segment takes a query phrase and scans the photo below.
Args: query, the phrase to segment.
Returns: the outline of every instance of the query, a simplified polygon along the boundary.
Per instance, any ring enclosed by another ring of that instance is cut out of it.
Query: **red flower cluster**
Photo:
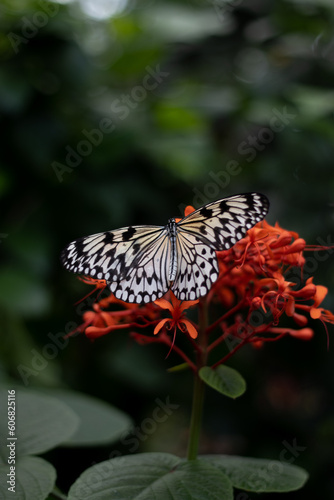
[[[285,230],[278,225],[272,226],[263,221],[249,230],[245,238],[236,243],[231,249],[217,253],[220,269],[219,277],[206,297],[199,300],[181,302],[170,292],[162,299],[157,300],[153,303],[140,305],[123,303],[111,294],[93,305],[93,309],[84,313],[80,331],[84,331],[87,337],[94,339],[115,330],[127,329],[135,340],[140,343],[162,342],[179,355],[196,372],[196,363],[174,343],[177,329],[186,335],[192,345],[192,351],[199,351],[204,348],[195,341],[199,333],[205,336],[205,349],[208,353],[228,339],[234,339],[234,347],[213,365],[214,367],[222,363],[244,344],[251,343],[258,347],[266,341],[273,341],[288,335],[304,340],[310,339],[314,333],[309,324],[310,319],[319,319],[327,323],[334,323],[334,313],[319,307],[327,293],[326,287],[313,284],[313,277],[303,278],[303,269],[305,262],[304,251],[327,248],[323,247],[307,246],[305,241],[294,232]],[[205,318],[210,316],[211,311],[220,311],[218,318],[210,322],[199,314],[199,324],[186,317],[188,309],[196,305],[200,312],[205,306],[207,312]],[[101,281],[90,280],[98,288],[102,287]],[[139,329],[147,329],[147,334],[138,333]],[[282,318],[289,326],[280,326]]]

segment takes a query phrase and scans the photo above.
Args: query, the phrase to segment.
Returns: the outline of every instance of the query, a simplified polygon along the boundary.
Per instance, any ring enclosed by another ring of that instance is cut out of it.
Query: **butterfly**
[[[269,200],[261,193],[247,193],[232,196],[207,204],[177,222],[174,218],[169,219],[166,226],[142,225],[125,227],[80,238],[70,243],[61,253],[61,261],[67,270],[92,277],[99,280],[104,279],[115,297],[126,302],[142,304],[151,302],[161,297],[170,289],[179,300],[195,300],[207,294],[214,282],[218,279],[219,269],[216,251],[229,249],[239,240],[245,236],[246,232],[265,217],[269,208]]]

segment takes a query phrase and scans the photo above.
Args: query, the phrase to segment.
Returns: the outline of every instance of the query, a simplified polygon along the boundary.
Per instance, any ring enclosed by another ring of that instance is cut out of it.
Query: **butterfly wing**
[[[165,294],[168,289],[168,275],[167,271],[169,259],[170,246],[167,232],[164,227],[154,226],[132,226],[116,230],[97,234],[75,240],[64,249],[61,256],[61,260],[65,268],[72,272],[86,275],[99,279],[105,279],[116,297],[127,302],[143,303],[153,301]]]
[[[263,195],[256,192],[233,196],[207,204],[189,215],[177,223],[177,237],[178,271],[171,289],[179,300],[193,300],[207,294],[213,283],[217,280],[219,273],[218,261],[215,252],[228,249],[245,236],[247,230],[263,219],[269,210],[269,200]]]
[[[141,243],[142,248],[140,253],[129,268],[127,273],[123,278],[115,281],[110,284],[110,289],[117,298],[126,302],[145,303],[151,302],[163,296],[169,290],[168,272],[170,256],[170,242],[166,230],[162,229],[159,234],[145,239],[145,243]]]
[[[116,297],[127,302],[144,303],[156,300],[168,291],[170,284],[168,279],[171,256],[171,244],[167,227],[151,226],[132,226],[102,233],[79,239],[69,244],[64,250],[61,257],[64,266],[70,271],[105,280]],[[182,300],[193,300],[206,294],[217,279],[219,272],[216,251],[228,249],[246,234],[247,230],[264,218],[268,210],[269,203],[266,197],[257,193],[250,193],[230,197],[205,205],[176,224],[177,273],[171,287],[176,297]]]
[[[194,300],[207,294],[213,283],[217,280],[219,273],[218,263],[215,250],[202,241],[195,235],[191,233],[183,232],[177,235],[176,241],[177,257],[177,274],[171,288],[175,296],[180,300]]]
[[[216,251],[226,250],[233,246],[236,242],[245,236],[246,232],[265,217],[269,208],[269,201],[265,196],[259,193],[247,193],[233,196],[210,203],[193,212],[178,223],[177,228],[179,233],[190,233],[198,237],[200,241],[204,242]]]

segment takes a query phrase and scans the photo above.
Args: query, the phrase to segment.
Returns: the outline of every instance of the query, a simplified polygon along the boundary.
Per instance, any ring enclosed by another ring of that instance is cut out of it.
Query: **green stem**
[[[189,437],[187,459],[190,460],[194,460],[197,458],[199,443],[201,428],[202,416],[203,410],[204,392],[205,384],[196,373],[195,375],[193,395],[192,412],[191,416]]]
[[[199,376],[198,373],[201,367],[205,366],[207,359],[207,341],[206,330],[208,322],[208,318],[207,303],[205,299],[201,299],[199,306],[199,330],[198,343],[199,349],[197,353],[197,371],[194,375],[194,383],[192,407],[189,436],[187,458],[189,460],[194,460],[197,458],[200,438],[203,409],[205,385]]]

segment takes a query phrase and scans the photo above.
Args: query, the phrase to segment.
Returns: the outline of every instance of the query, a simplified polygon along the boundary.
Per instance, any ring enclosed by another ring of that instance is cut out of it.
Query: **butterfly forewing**
[[[124,278],[110,283],[110,289],[117,298],[126,302],[146,303],[151,302],[163,296],[169,290],[168,271],[171,245],[170,244],[167,231],[163,228],[160,232],[153,237],[149,232],[146,238],[143,234],[140,239],[136,244],[140,245],[140,250],[128,270]]]
[[[83,274],[99,279],[105,279],[117,297],[130,302],[140,302],[149,301],[150,295],[142,292],[143,288],[148,285],[151,280],[151,274],[155,276],[154,272],[157,265],[151,262],[156,256],[156,250],[164,241],[166,245],[167,232],[164,227],[154,226],[132,226],[116,230],[97,234],[76,240],[69,244],[62,253],[61,260],[65,268],[75,273]],[[153,279],[158,282],[156,291],[152,292],[153,301],[157,292],[161,297],[168,289],[163,275],[163,271],[161,267],[159,276]],[[129,292],[129,282],[133,288],[131,298]],[[136,279],[134,279],[134,271],[136,271]],[[164,256],[168,259],[165,251]]]
[[[244,237],[248,229],[249,229],[264,218],[268,211],[269,205],[267,198],[263,195],[258,193],[247,193],[245,194],[233,196],[208,204],[192,213],[183,219],[177,225],[178,231],[181,235],[184,232],[197,236],[199,240],[205,243],[217,251],[229,249],[239,240]]]

